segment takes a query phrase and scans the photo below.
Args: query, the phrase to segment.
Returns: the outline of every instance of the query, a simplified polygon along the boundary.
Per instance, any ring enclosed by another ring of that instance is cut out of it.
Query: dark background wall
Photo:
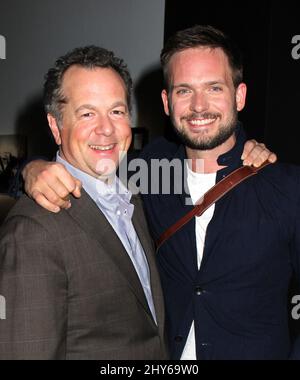
[[[300,100],[300,60],[295,60],[292,56],[292,49],[297,46],[292,44],[292,37],[300,34],[299,15],[294,1],[289,0],[281,1],[277,0],[256,2],[230,0],[224,1],[166,0],[165,23],[165,39],[177,30],[197,24],[209,24],[221,29],[231,36],[237,43],[243,52],[245,65],[245,81],[248,86],[248,95],[246,108],[240,115],[249,136],[264,142],[277,153],[282,161],[300,164],[300,153],[297,135],[300,128],[300,121],[297,116]]]
[[[151,136],[157,135],[162,128],[163,118],[159,118],[160,113],[153,110],[154,105],[160,104],[160,83],[156,80],[159,66],[159,54],[163,45],[164,31],[164,12],[165,0],[15,0],[0,0],[0,34],[6,38],[6,60],[0,60],[0,135],[20,134],[27,136],[28,146],[28,155],[44,155],[50,157],[56,149],[55,145],[50,143],[51,140],[42,104],[42,88],[44,75],[58,57],[75,47],[93,44],[108,48],[124,59],[129,67],[136,86],[135,90],[140,96],[134,98],[133,127],[145,127]]]

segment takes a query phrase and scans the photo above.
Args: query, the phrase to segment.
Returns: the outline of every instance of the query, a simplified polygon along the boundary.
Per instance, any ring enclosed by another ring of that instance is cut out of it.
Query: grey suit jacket
[[[72,199],[72,207],[57,214],[53,214],[41,208],[26,196],[21,197],[11,211],[0,231],[0,294],[6,298],[6,320],[0,320],[0,359],[150,359],[167,359],[164,336],[164,313],[163,298],[151,239],[149,234],[140,199],[136,195],[131,199],[135,206],[133,222],[149,263],[152,290],[158,325],[154,321],[137,274],[127,253],[113,229],[91,198],[83,191],[81,199]]]

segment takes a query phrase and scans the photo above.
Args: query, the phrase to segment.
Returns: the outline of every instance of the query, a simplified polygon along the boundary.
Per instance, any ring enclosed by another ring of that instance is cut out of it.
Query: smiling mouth
[[[89,145],[90,148],[96,151],[107,151],[112,150],[115,146],[117,144],[113,144],[109,145]]]
[[[205,126],[211,124],[216,121],[217,118],[208,118],[204,119],[191,119],[187,121],[193,126]]]

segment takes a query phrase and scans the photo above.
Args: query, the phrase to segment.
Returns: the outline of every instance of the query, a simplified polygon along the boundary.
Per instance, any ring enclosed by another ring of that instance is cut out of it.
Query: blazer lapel
[[[95,203],[83,189],[81,198],[72,200],[72,207],[67,211],[86,232],[91,235],[92,238],[97,240],[102,247],[105,253],[107,253],[116,266],[127,281],[129,286],[145,309],[151,314],[142,286],[130,258],[118,236],[104,215]]]
[[[157,268],[156,261],[155,253],[154,244],[150,235],[146,219],[143,211],[143,207],[141,199],[139,195],[133,195],[131,201],[135,206],[132,220],[133,224],[145,253],[148,262],[150,274],[150,280],[152,293],[156,314],[158,325],[161,330],[161,335],[163,335],[164,317],[164,303],[160,280]]]

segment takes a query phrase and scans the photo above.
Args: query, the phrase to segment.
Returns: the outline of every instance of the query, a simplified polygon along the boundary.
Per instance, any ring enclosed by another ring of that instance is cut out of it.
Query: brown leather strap
[[[200,217],[209,207],[220,199],[232,189],[245,180],[255,175],[259,171],[271,163],[267,161],[257,168],[248,166],[244,166],[239,168],[231,173],[206,192],[196,203],[194,208],[188,213],[169,228],[160,236],[156,243],[157,251],[161,245],[186,224],[195,216]]]

